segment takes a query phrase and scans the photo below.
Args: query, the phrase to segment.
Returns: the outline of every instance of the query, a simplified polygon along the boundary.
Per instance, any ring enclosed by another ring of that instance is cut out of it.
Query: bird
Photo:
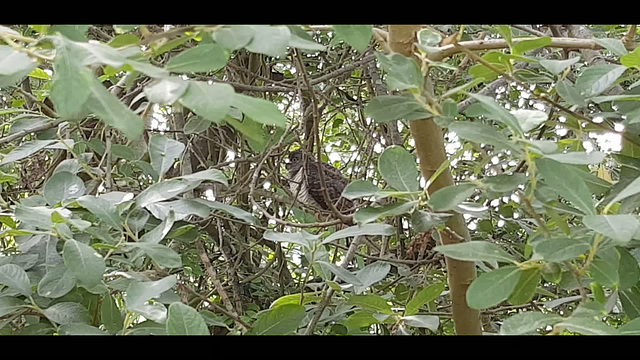
[[[288,171],[290,180],[289,183],[290,190],[294,196],[298,193],[298,201],[305,205],[318,208],[324,210],[330,210],[330,206],[326,203],[322,188],[319,171],[318,162],[310,156],[305,155],[302,150],[298,149],[290,153],[288,157],[289,162],[285,166]],[[349,182],[342,174],[340,170],[327,163],[321,162],[320,165],[323,170],[326,187],[329,198],[340,212],[352,212],[353,202],[343,197],[342,192]]]

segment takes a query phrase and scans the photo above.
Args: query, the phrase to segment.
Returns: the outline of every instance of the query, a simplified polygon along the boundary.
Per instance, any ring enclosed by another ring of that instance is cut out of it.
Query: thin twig
[[[199,237],[195,242],[196,248],[207,273],[211,279],[216,290],[227,310],[229,312],[235,315],[234,320],[238,317],[233,305],[230,300],[228,295],[224,289],[219,279],[215,270],[211,264],[209,257],[202,241]],[[245,328],[243,324],[237,321],[236,322],[241,328]]]

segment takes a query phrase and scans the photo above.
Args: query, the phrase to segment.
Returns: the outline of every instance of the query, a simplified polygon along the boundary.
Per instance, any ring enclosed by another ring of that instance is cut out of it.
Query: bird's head
[[[296,171],[302,166],[303,162],[303,154],[301,148],[290,153],[288,157],[288,162],[286,165],[287,170],[290,171]]]

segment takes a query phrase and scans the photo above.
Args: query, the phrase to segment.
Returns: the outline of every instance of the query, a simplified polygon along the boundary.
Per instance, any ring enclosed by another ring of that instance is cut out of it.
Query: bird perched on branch
[[[319,208],[325,210],[330,210],[330,206],[326,203],[319,172],[318,162],[309,155],[306,155],[301,149],[290,152],[289,159],[289,163],[285,165],[289,173],[289,179],[290,189],[293,195],[298,194],[298,201],[306,205]],[[347,185],[348,181],[337,168],[323,162],[319,164],[323,170],[326,187],[329,198],[339,211],[343,212],[353,207],[353,202],[341,196],[344,189]]]

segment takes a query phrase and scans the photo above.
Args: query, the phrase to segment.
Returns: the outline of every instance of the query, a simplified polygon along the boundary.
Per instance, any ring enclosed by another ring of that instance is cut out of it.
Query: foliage
[[[465,293],[468,306],[481,310],[485,333],[509,334],[637,334],[640,300],[640,223],[637,216],[640,205],[640,111],[639,50],[619,40],[630,27],[569,25],[591,32],[596,39],[574,39],[575,48],[557,48],[552,37],[531,35],[536,31],[551,33],[548,25],[526,32],[511,26],[427,26],[417,34],[415,59],[385,51],[385,27],[365,25],[307,26],[146,26],[31,25],[0,27],[0,145],[0,334],[144,335],[149,334],[454,334],[445,258],[475,262],[480,274]],[[324,151],[321,159],[340,169],[350,181],[342,195],[356,202],[356,211],[337,214],[303,205],[289,192],[286,153],[311,144]],[[445,130],[446,161],[430,180],[421,177],[408,124],[428,117]],[[461,47],[478,38],[504,39],[504,47],[439,55],[448,47],[441,40],[458,32]],[[463,213],[473,241],[444,246],[439,239],[452,233],[446,222],[453,213]],[[456,184],[431,193],[428,189],[444,171],[450,171]],[[578,51],[598,47],[597,55]]]

